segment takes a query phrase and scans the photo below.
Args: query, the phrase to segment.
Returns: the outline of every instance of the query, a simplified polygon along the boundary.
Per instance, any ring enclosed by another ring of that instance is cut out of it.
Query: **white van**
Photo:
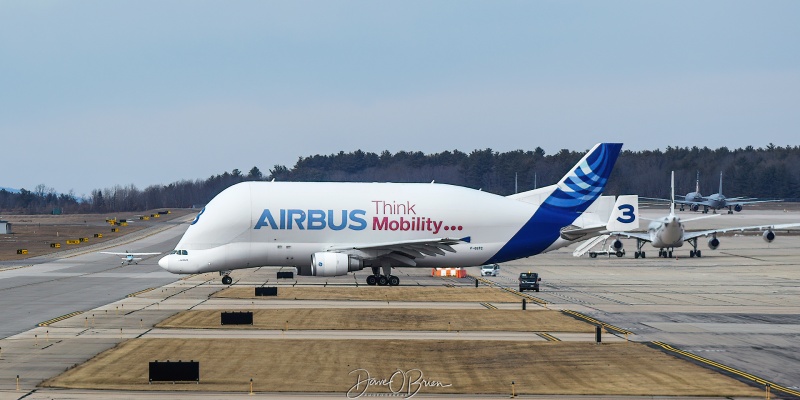
[[[483,265],[481,268],[481,276],[498,276],[500,268],[498,264],[489,264],[487,265]]]

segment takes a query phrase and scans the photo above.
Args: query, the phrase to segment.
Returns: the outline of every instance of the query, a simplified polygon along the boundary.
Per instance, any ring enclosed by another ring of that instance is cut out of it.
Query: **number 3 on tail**
[[[623,204],[618,207],[619,210],[623,212],[622,216],[618,217],[617,220],[622,223],[630,223],[635,220],[634,207],[629,204]]]

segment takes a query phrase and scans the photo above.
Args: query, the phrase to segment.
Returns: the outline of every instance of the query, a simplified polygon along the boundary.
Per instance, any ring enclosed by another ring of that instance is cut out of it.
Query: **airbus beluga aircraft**
[[[371,267],[373,274],[366,279],[368,284],[397,286],[401,280],[390,273],[393,267],[461,267],[503,262],[530,256],[571,244],[576,237],[587,233],[579,221],[583,214],[601,195],[622,147],[620,143],[602,143],[594,146],[557,184],[506,197],[458,186],[429,183],[250,182],[245,182],[229,187],[212,199],[193,221],[174,250],[158,262],[161,267],[175,274],[192,274],[219,271],[224,284],[231,284],[231,270],[267,266],[295,266],[299,275],[331,277]],[[620,205],[614,216],[619,223],[638,223],[631,205]]]

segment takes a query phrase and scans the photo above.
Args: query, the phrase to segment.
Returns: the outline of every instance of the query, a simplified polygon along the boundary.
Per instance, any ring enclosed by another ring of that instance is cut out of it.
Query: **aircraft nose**
[[[165,256],[158,261],[159,266],[166,270],[169,270],[169,256]]]

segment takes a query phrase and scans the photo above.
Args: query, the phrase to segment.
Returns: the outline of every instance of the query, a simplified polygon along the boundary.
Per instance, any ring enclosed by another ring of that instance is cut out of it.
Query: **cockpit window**
[[[188,252],[185,250],[181,250],[180,255],[188,255]]]

